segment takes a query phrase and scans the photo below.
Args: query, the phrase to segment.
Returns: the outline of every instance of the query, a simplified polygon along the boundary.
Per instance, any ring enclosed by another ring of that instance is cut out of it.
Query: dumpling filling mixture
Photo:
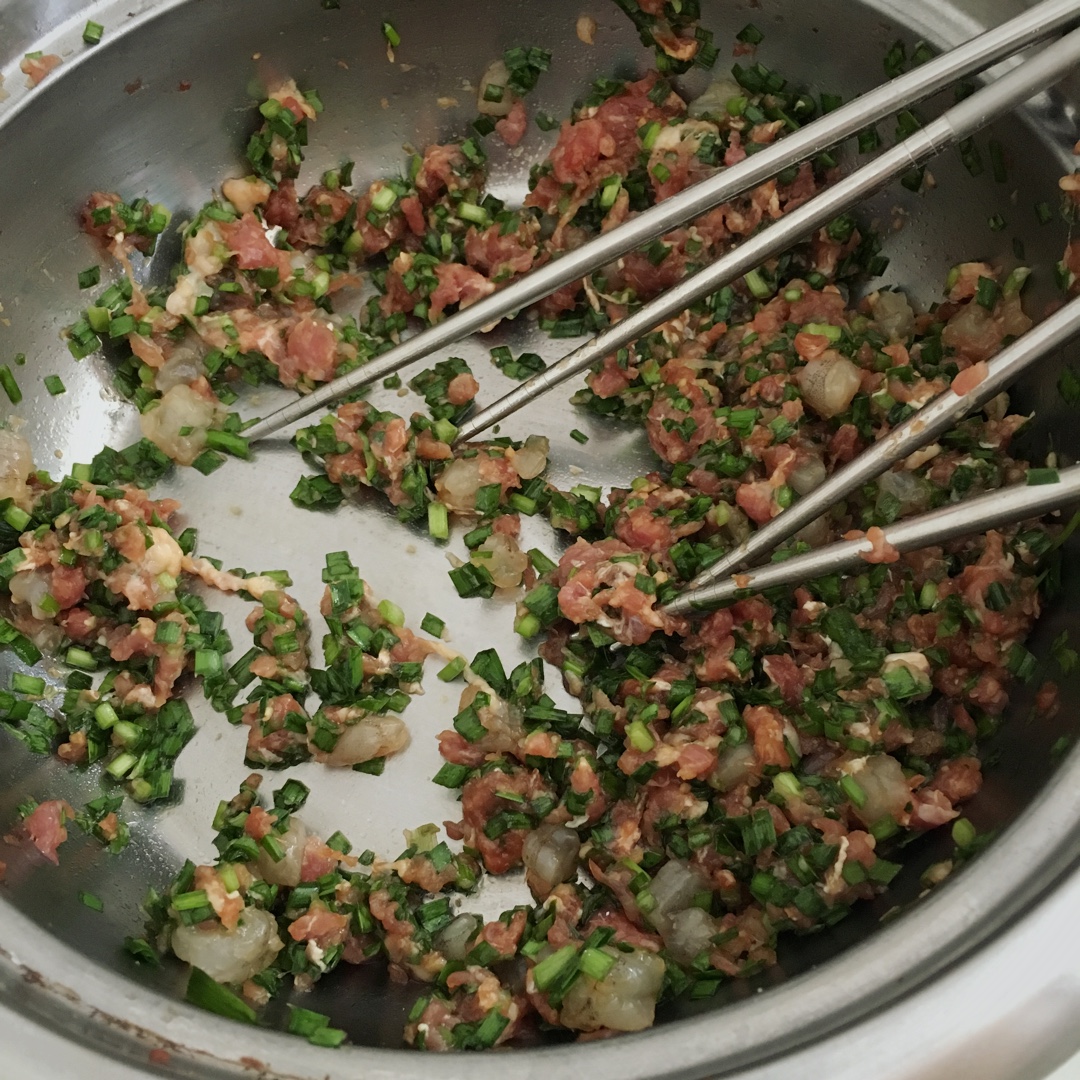
[[[27,805],[12,833],[52,860],[75,823],[116,853],[131,839],[120,813],[125,796],[147,804],[171,795],[173,763],[196,729],[183,694],[194,679],[229,721],[247,728],[246,763],[279,771],[306,759],[378,775],[387,757],[408,752],[407,706],[435,653],[441,681],[461,681],[459,708],[438,738],[444,764],[433,780],[461,797],[456,819],[414,829],[396,859],[308,829],[301,815],[308,788],[286,778],[269,797],[259,771],[217,809],[214,864],[187,864],[148,900],[146,932],[127,946],[145,964],[169,953],[192,966],[189,999],[248,1022],[276,995],[306,990],[341,964],[388,963],[392,979],[424,984],[403,1032],[408,1045],[433,1050],[492,1048],[555,1026],[589,1039],[651,1026],[659,1002],[684,994],[697,998],[775,963],[779,935],[825,929],[889,887],[907,839],[950,825],[958,854],[929,873],[933,884],[982,845],[960,808],[982,786],[981,746],[1002,721],[1012,682],[1044,678],[1024,644],[1055,575],[1055,528],[1036,520],[901,556],[884,540],[890,522],[1014,482],[1054,480],[1012,453],[1027,417],[1012,413],[1004,395],[804,528],[777,559],[859,532],[875,542],[863,572],[747,596],[694,621],[662,610],[685,583],[948,387],[962,394],[984,378],[986,360],[1032,324],[1020,301],[1028,270],[970,262],[955,267],[934,310],[919,314],[896,288],[854,286],[886,271],[876,238],[847,216],[599,364],[572,400],[580,409],[643,427],[656,467],[621,490],[550,483],[548,435],[452,445],[481,385],[464,360],[449,357],[408,380],[427,408],[406,418],[351,399],[294,437],[310,469],[291,494],[296,505],[327,511],[371,488],[438,544],[460,529],[470,556],[449,571],[460,596],[501,597],[507,626],[537,645],[537,657],[508,672],[494,647],[469,660],[448,647],[435,615],[414,632],[393,600],[376,600],[347,551],[324,558],[322,668],[311,650],[317,630],[284,571],[254,575],[201,556],[175,502],[147,493],[174,463],[211,474],[226,458],[251,456],[234,403],[243,384],[275,383],[305,393],[389,349],[407,328],[433,323],[816,117],[826,107],[759,63],[738,66],[688,105],[670,81],[692,64],[715,64],[712,36],[666,4],[623,3],[657,51],[658,69],[633,82],[599,79],[569,120],[530,115],[527,99],[551,58],[539,47],[512,48],[483,73],[473,134],[414,155],[402,173],[354,190],[348,163],[300,194],[302,151],[323,102],[287,81],[261,103],[244,176],[232,177],[183,229],[182,261],[167,287],[140,287],[131,269],[171,224],[166,207],[95,191],[82,220],[122,269],[67,334],[76,359],[109,344],[117,388],[139,408],[144,440],[54,480],[38,470],[16,429],[0,430],[0,577],[9,599],[0,637],[29,666],[47,652],[65,665],[64,693],[49,700],[44,677],[19,672],[1,701],[7,727],[33,751],[103,768],[104,795],[78,810],[57,799]],[[534,316],[557,339],[602,329],[809,198],[839,175],[835,159],[822,154],[538,303]],[[519,209],[485,192],[485,137],[518,143],[531,119],[557,134]],[[450,903],[486,878],[522,870],[534,901],[487,921]],[[248,600],[252,647],[240,658],[195,583]],[[325,1015],[294,1007],[289,1029],[325,1047],[347,1038]],[[544,369],[541,357],[496,347],[491,362],[515,379]],[[551,522],[551,554],[520,543],[522,515]],[[553,667],[580,709],[562,710],[543,689]],[[377,291],[356,317],[334,306],[363,282]],[[742,58],[762,40],[751,25],[736,44]],[[1055,709],[1056,687],[1043,681],[1036,706]]]

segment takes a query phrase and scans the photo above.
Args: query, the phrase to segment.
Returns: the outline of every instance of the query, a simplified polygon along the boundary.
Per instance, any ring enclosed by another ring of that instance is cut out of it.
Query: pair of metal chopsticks
[[[361,387],[366,386],[522,308],[567,283],[572,282],[789,167],[832,146],[873,123],[1080,20],[1078,0],[1044,0],[1028,12],[858,98],[737,164],[695,185],[408,340],[365,366],[329,383],[253,425],[245,434],[251,440],[259,440]],[[469,440],[570,377],[581,372],[818,229],[882,186],[1042,91],[1080,62],[1080,30],[1070,33],[946,111],[941,117],[574,351],[462,424],[456,442]],[[1080,329],[1080,304],[1074,301],[1004,352],[995,360],[990,377],[961,399],[948,390],[873,448],[761,529],[747,542],[690,583],[689,589],[669,604],[667,610],[687,612],[720,602],[711,583],[770,550],[860,484],[877,475],[954,424],[962,415],[993,397],[1026,366]],[[795,575],[784,580],[806,579],[801,556],[769,569]],[[1060,504],[1076,497],[1064,483],[1052,486]],[[910,530],[933,514],[893,527]]]

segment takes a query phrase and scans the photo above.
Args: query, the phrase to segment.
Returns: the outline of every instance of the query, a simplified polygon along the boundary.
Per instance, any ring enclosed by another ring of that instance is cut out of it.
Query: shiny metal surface
[[[994,968],[988,946],[1080,861],[1080,761],[1072,754],[1056,771],[1048,749],[1076,725],[1075,711],[1006,726],[998,742],[999,762],[969,814],[978,827],[1006,830],[984,856],[915,908],[879,927],[884,911],[917,896],[919,868],[939,855],[932,842],[914,850],[890,897],[821,936],[788,942],[777,971],[700,1007],[668,1010],[655,1031],[607,1042],[438,1059],[395,1049],[411,994],[390,985],[375,967],[344,971],[303,1003],[329,1013],[360,1046],[322,1051],[283,1034],[241,1028],[177,1001],[178,967],[151,974],[131,968],[118,944],[139,926],[138,902],[147,883],[162,883],[182,856],[209,857],[213,807],[243,779],[242,734],[194,701],[201,730],[178,763],[185,797],[173,807],[129,814],[136,840],[118,859],[75,836],[54,869],[7,847],[8,880],[0,895],[0,987],[5,1045],[38,1045],[48,1075],[320,1078],[457,1076],[538,1078],[584,1072],[596,1077],[739,1075],[760,1080],[803,1075],[925,1078],[932,1050],[961,1052],[981,1016],[1031,1025],[1077,993],[1066,975],[1072,941],[1004,936],[1062,981],[1049,1002],[1033,971]],[[630,25],[607,2],[470,5],[477,18],[447,19],[441,0],[412,0],[393,9],[403,43],[391,67],[378,27],[388,11],[358,0],[327,12],[314,0],[175,0],[94,4],[0,0],[0,40],[9,99],[0,112],[0,359],[24,351],[22,416],[40,466],[59,471],[137,433],[133,408],[112,393],[107,359],[72,362],[58,334],[80,304],[74,273],[97,260],[89,243],[77,234],[73,211],[94,187],[151,197],[189,215],[223,176],[241,174],[240,154],[259,87],[283,74],[318,87],[328,107],[313,131],[306,177],[355,156],[359,184],[401,166],[403,142],[418,145],[460,132],[474,113],[462,86],[508,45],[536,42],[554,50],[555,62],[532,99],[535,108],[562,115],[598,72],[637,70],[647,62]],[[323,553],[347,547],[377,595],[393,597],[414,624],[428,609],[444,617],[463,652],[496,643],[508,662],[525,654],[510,635],[511,604],[459,600],[446,577],[443,554],[422,535],[407,533],[375,501],[318,516],[294,508],[286,497],[304,467],[284,440],[266,440],[254,465],[233,461],[210,479],[184,471],[162,487],[183,501],[205,551],[233,565],[289,568],[303,603],[317,604]],[[933,166],[939,187],[925,198],[890,189],[866,207],[883,225],[902,217],[905,227],[888,239],[889,283],[905,284],[924,305],[934,300],[949,265],[966,256],[1011,261],[1011,237],[1023,237],[1037,307],[1055,296],[1050,271],[1064,241],[1064,229],[1037,226],[1030,204],[1055,195],[1075,134],[1073,99],[1042,94],[1027,116],[993,126],[1010,157],[1010,184],[970,176],[951,154]],[[830,0],[807,5],[704,3],[706,24],[728,38],[751,18],[768,33],[761,59],[799,81],[848,95],[880,83],[882,51],[905,23],[942,45],[962,40],[976,29],[971,19],[940,3]],[[439,764],[434,739],[455,707],[444,687],[428,678],[426,694],[406,711],[414,745],[380,777],[334,774],[310,764],[291,771],[315,790],[304,816],[318,830],[340,829],[361,845],[395,852],[404,828],[457,815],[453,799],[427,781]],[[552,436],[555,483],[566,485],[577,468],[593,483],[624,484],[653,463],[638,433],[592,421],[552,395],[513,417],[508,435],[540,430]],[[28,794],[84,800],[96,791],[95,779],[28,755],[4,735],[0,744],[0,826]],[[1020,407],[1038,409],[1032,449],[1080,450],[1053,388],[1065,358],[1058,354],[1017,390]],[[1039,1029],[1039,1047],[979,1062],[987,1080],[1033,1077],[1076,1047],[1073,1029]],[[503,342],[552,357],[558,350],[523,323],[459,346],[487,388],[510,387],[486,360],[488,348]],[[522,197],[525,167],[552,139],[533,129],[520,152],[494,155],[492,189],[502,198]],[[16,59],[31,46],[66,54],[65,65],[31,95],[23,89]],[[1039,627],[1032,648],[1044,656],[1054,636],[1075,621],[1075,592],[1068,592]],[[966,968],[976,973],[960,1011],[934,996],[960,979]],[[573,22],[584,8],[600,23],[594,48],[576,41]],[[106,41],[90,52],[78,40],[87,15],[106,24]],[[499,910],[522,895],[514,883],[480,897],[486,910]],[[264,413],[289,399],[264,389],[244,409]],[[39,378],[61,373],[69,393],[49,399]],[[78,903],[77,889],[96,892],[107,905],[101,916]],[[245,640],[240,605],[225,610],[235,641]],[[545,527],[530,521],[529,545],[555,546]],[[176,252],[164,246],[147,273],[163,276]],[[381,388],[372,398],[383,408],[412,408]],[[585,449],[565,434],[572,425],[592,436]],[[985,220],[999,212],[1010,230],[993,234]],[[1012,713],[1019,722],[1031,703],[1021,692]],[[169,1063],[150,1065],[150,1049],[167,1049]],[[437,98],[458,95],[461,107],[442,109]],[[689,91],[702,90],[707,77],[695,71]],[[1064,682],[1063,700],[1075,700],[1077,684]]]
[[[764,229],[749,237],[699,272],[688,277],[465,421],[460,427],[456,443],[469,441],[521,408],[659,326],[717,290],[739,279],[865,200],[889,183],[986,126],[996,117],[1046,89],[1074,67],[1080,57],[1080,31],[1074,31],[946,111],[934,121]],[[690,584],[697,586],[719,575],[714,567]]]
[[[893,429],[813,491],[765,525],[689,584],[686,590],[665,607],[673,613],[686,613],[729,596],[733,588],[725,583],[720,590],[714,585],[743,566],[757,566],[772,550],[859,487],[923,446],[929,445],[971,413],[987,404],[1025,371],[1080,332],[1080,300],[1075,298],[988,361],[986,378],[969,392],[959,396],[950,388],[927,403],[910,418]],[[963,525],[962,512],[956,523]],[[799,562],[809,570],[811,564]]]
[[[1061,470],[1058,483],[1034,485],[1015,484],[923,514],[910,517],[883,530],[884,542],[901,553],[915,551],[1010,523],[1025,521],[1074,504],[1080,497],[1080,465]],[[681,613],[708,610],[747,592],[761,592],[778,586],[804,583],[831,574],[857,570],[874,548],[872,541],[862,538],[838,542],[698,588],[670,605],[668,609]]]
[[[369,386],[402,367],[518,311],[559,288],[582,277],[764,181],[790,165],[812,157],[908,105],[915,104],[967,76],[1045,39],[1058,29],[1075,23],[1080,15],[1073,0],[1044,0],[1035,7],[865,94],[733,166],[669,198],[575,250],[513,282],[506,287],[391,350],[374,362],[346,375],[293,402],[248,429],[247,436],[253,442],[282,429],[360,387]],[[469,424],[464,440],[479,433],[562,379],[546,383],[532,379],[511,401],[499,402]],[[581,354],[577,366],[560,368],[565,379],[590,365],[594,359]]]

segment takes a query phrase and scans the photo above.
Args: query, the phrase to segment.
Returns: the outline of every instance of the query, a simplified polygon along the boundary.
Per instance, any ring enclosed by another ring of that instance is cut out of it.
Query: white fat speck
[[[841,838],[836,860],[826,875],[823,890],[826,895],[835,895],[843,891],[845,884],[842,877],[843,868],[846,860],[849,841],[846,836]]]
[[[928,658],[921,652],[914,651],[887,655],[882,670],[882,674],[905,667],[915,675],[929,678],[931,670]]]
[[[325,954],[323,950],[313,940],[308,942],[305,950],[305,954],[308,960],[322,971],[326,970],[323,958]]]

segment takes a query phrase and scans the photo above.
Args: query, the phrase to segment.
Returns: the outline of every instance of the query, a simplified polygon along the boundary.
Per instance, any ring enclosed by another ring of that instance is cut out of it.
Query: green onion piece
[[[99,727],[107,730],[112,727],[118,722],[119,718],[115,708],[107,702],[103,702],[96,707],[94,714],[96,721]]]
[[[99,43],[102,39],[104,28],[102,24],[88,20],[84,28],[82,36],[84,43],[91,45]]]
[[[661,129],[661,125],[659,121],[652,121],[638,129],[638,135],[644,149],[648,151],[652,149],[657,139]]]
[[[101,899],[92,893],[84,891],[79,891],[78,898],[83,905],[99,913],[104,911],[104,905]]]
[[[231,990],[217,982],[199,968],[192,968],[186,991],[186,1000],[207,1010],[232,1019],[254,1024],[256,1020],[255,1011]]]
[[[10,401],[14,405],[18,405],[21,401],[23,396],[14,376],[7,365],[3,365],[0,369],[0,385],[6,393]]]
[[[542,626],[539,617],[527,611],[515,620],[514,627],[515,632],[524,638],[528,639],[534,637],[540,633]]]
[[[195,660],[194,669],[197,676],[208,678],[213,678],[221,674],[223,670],[223,665],[221,653],[215,650],[207,649],[198,649],[195,653]]]
[[[25,531],[32,519],[30,514],[13,504],[4,511],[3,517],[4,521],[19,533]]]
[[[195,459],[192,463],[192,467],[205,476],[209,475],[225,464],[226,459],[224,455],[218,453],[212,450],[204,450]]]
[[[388,21],[382,23],[382,32],[385,39],[391,47],[395,48],[400,45],[401,41],[400,35],[393,25]]]
[[[84,649],[72,645],[67,651],[65,658],[67,665],[89,671],[93,671],[97,669],[97,662],[91,653]]]
[[[773,779],[773,791],[785,799],[793,798],[797,799],[802,797],[802,786],[796,776],[790,772],[780,772]]]
[[[622,188],[622,177],[616,173],[604,179],[601,187],[600,204],[603,209],[609,209],[615,205],[619,193]]]
[[[554,982],[577,957],[577,950],[574,945],[570,944],[561,948],[546,958],[534,967],[532,973],[534,983],[539,990],[543,991]]]
[[[763,299],[767,298],[772,294],[772,290],[762,275],[760,269],[755,269],[746,274],[743,279],[747,287],[753,296],[758,299]]]
[[[1000,288],[997,282],[993,279],[980,276],[977,283],[975,301],[983,307],[989,310],[993,308],[997,300]]]
[[[280,842],[271,832],[264,836],[260,842],[261,845],[274,862],[279,862],[284,858],[285,852],[283,845]]]
[[[45,691],[45,680],[39,677],[27,675],[22,673],[13,673],[11,680],[11,688],[14,692],[27,695],[40,697]]]
[[[557,563],[546,556],[543,552],[536,548],[528,550],[529,561],[538,574],[542,575],[553,572],[557,567]]]
[[[446,540],[449,536],[449,521],[447,507],[441,503],[433,501],[428,504],[427,510],[429,535],[438,540]]]
[[[469,706],[453,718],[453,727],[470,743],[477,741],[485,736],[487,730],[479,718],[476,707]]]
[[[739,41],[747,44],[756,45],[760,44],[764,39],[764,34],[753,24],[749,22],[736,36]]]
[[[180,638],[182,629],[179,623],[172,621],[162,621],[157,624],[155,631],[155,643],[166,644],[174,644],[178,642]]]
[[[459,656],[450,661],[446,666],[437,673],[437,677],[442,681],[449,682],[457,678],[464,670],[466,666],[466,661],[464,657]]]
[[[250,449],[248,441],[242,437],[231,432],[210,429],[206,434],[206,446],[210,449],[219,450],[240,458],[246,459],[250,457]]]
[[[114,317],[110,320],[108,331],[110,339],[118,339],[136,331],[136,319],[132,316],[126,314]]]
[[[133,753],[125,752],[118,755],[106,766],[106,771],[115,779],[119,780],[124,778],[136,764],[138,759]]]
[[[142,733],[140,728],[135,724],[128,721],[118,720],[113,728],[115,737],[122,745],[129,748],[135,745],[139,742]]]
[[[867,794],[861,786],[853,777],[845,775],[840,780],[840,786],[846,796],[856,807],[860,807],[864,806],[867,800]]]
[[[973,824],[967,818],[959,818],[953,823],[952,830],[952,838],[957,847],[964,849],[970,848],[977,838],[977,833]]]
[[[229,864],[222,864],[218,869],[219,876],[227,892],[235,892],[239,890],[240,886],[239,879],[235,867]]]
[[[372,197],[372,209],[380,213],[384,213],[390,210],[396,202],[398,197],[396,192],[390,186],[384,186],[377,191]]]
[[[421,623],[421,629],[425,632],[437,638],[441,637],[445,628],[445,621],[430,613],[426,613]]]
[[[435,784],[449,788],[458,788],[463,784],[471,770],[468,766],[449,763],[445,763],[439,770],[432,779]]]
[[[806,333],[825,337],[832,342],[836,342],[840,340],[842,336],[842,330],[840,327],[825,323],[808,323],[802,327],[802,331]]]
[[[90,288],[96,285],[100,282],[100,266],[95,265],[80,272],[77,277],[79,290]]]
[[[583,445],[589,441],[589,436],[577,429],[572,429],[569,433],[571,439]]]
[[[587,947],[582,950],[580,958],[580,969],[587,976],[597,981],[603,980],[607,975],[616,962],[616,958],[608,953],[595,948]]]
[[[1011,271],[1003,285],[1002,290],[1004,296],[1009,297],[1018,293],[1022,290],[1027,280],[1032,272],[1032,268],[1027,266],[1018,266]]]
[[[482,206],[477,205],[473,203],[463,202],[457,207],[457,216],[463,220],[476,224],[485,225],[489,223],[489,216],[487,210]]]
[[[57,396],[66,392],[66,388],[63,382],[59,376],[52,374],[44,377],[43,381],[48,393],[52,396]]]
[[[644,753],[651,751],[655,745],[655,740],[644,722],[639,719],[631,722],[626,728],[626,734],[632,746],[636,749]]]
[[[1038,664],[1034,655],[1018,643],[1014,643],[1006,657],[1006,667],[1014,675],[1022,681],[1027,682],[1033,677],[1037,670]]]
[[[1035,486],[1049,484],[1055,484],[1060,482],[1058,470],[1053,468],[1032,468],[1027,470],[1026,475],[1026,482],[1028,486]]]
[[[378,613],[386,622],[393,626],[399,627],[404,626],[405,621],[405,617],[401,608],[389,600],[382,600],[378,606]]]

